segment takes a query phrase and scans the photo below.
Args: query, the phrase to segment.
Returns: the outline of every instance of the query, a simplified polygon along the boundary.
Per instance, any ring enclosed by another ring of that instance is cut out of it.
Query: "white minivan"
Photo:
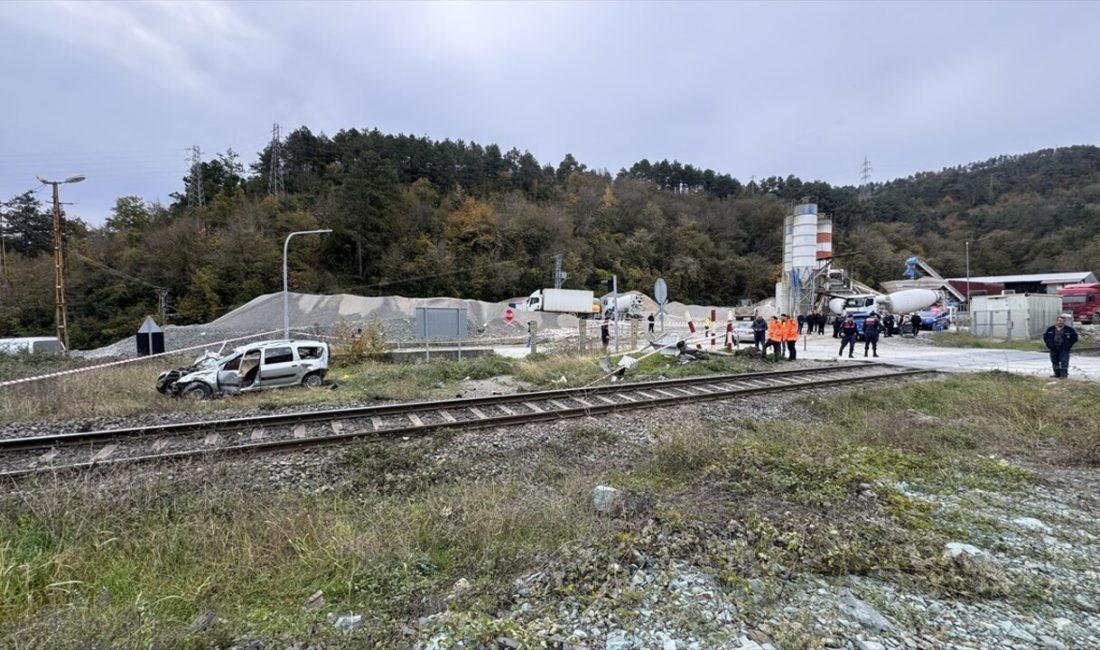
[[[205,400],[219,394],[234,394],[297,385],[318,387],[322,385],[328,369],[329,345],[323,342],[307,340],[278,340],[252,343],[235,349],[223,358],[208,352],[191,366],[162,372],[155,385],[159,392],[197,400]]]

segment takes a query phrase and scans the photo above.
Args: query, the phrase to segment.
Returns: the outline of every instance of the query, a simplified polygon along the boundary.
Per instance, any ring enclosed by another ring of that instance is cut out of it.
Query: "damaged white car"
[[[252,343],[235,349],[224,357],[208,351],[189,367],[165,371],[157,378],[156,389],[162,393],[197,400],[208,400],[216,395],[243,393],[296,385],[319,387],[324,383],[329,361],[329,347],[327,343],[308,340],[278,340]]]

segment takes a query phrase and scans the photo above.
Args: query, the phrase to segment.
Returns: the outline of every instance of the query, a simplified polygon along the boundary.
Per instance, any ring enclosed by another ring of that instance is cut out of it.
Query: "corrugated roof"
[[[1097,282],[1096,277],[1090,272],[1067,272],[1065,273],[1052,273],[994,276],[973,276],[968,279],[972,282],[985,283],[1017,283],[1036,282],[1044,284],[1054,284],[1088,282]],[[952,281],[965,282],[967,277],[948,278]]]

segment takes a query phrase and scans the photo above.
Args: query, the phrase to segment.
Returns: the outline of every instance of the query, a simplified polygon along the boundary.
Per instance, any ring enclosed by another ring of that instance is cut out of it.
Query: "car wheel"
[[[318,373],[312,373],[305,376],[302,381],[302,385],[309,388],[320,388],[323,384],[323,377]]]
[[[207,385],[200,383],[193,383],[185,388],[181,393],[182,398],[192,401],[208,401],[212,396],[212,391]]]

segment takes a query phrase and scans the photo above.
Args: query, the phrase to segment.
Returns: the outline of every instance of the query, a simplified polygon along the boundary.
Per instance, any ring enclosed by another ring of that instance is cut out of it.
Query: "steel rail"
[[[0,453],[41,449],[115,439],[161,435],[182,435],[204,432],[208,433],[250,427],[264,427],[285,426],[342,419],[355,419],[447,410],[459,410],[473,407],[577,397],[639,390],[774,377],[818,375],[871,367],[885,367],[880,363],[859,363],[850,365],[719,375],[704,375],[674,379],[612,384],[594,387],[561,389],[470,398],[409,402],[394,404],[305,411],[290,413],[153,425],[25,437],[0,439]]]
[[[267,452],[341,445],[348,443],[378,441],[388,438],[420,435],[434,431],[453,429],[481,429],[591,416],[623,411],[725,399],[740,396],[777,393],[828,386],[905,378],[934,373],[929,370],[909,370],[882,372],[851,376],[850,370],[872,368],[881,364],[830,367],[833,372],[850,371],[843,376],[831,378],[815,378],[814,382],[801,381],[765,386],[740,386],[730,389],[698,393],[645,398],[627,403],[597,404],[571,408],[487,417],[482,419],[453,421],[424,425],[389,428],[376,431],[358,431],[307,438],[297,438],[227,446],[214,449],[197,449],[93,461],[60,466],[40,467],[0,472],[0,479],[18,479],[37,474],[56,473],[140,463],[214,457],[224,455]],[[759,375],[748,375],[741,379],[751,378]]]

